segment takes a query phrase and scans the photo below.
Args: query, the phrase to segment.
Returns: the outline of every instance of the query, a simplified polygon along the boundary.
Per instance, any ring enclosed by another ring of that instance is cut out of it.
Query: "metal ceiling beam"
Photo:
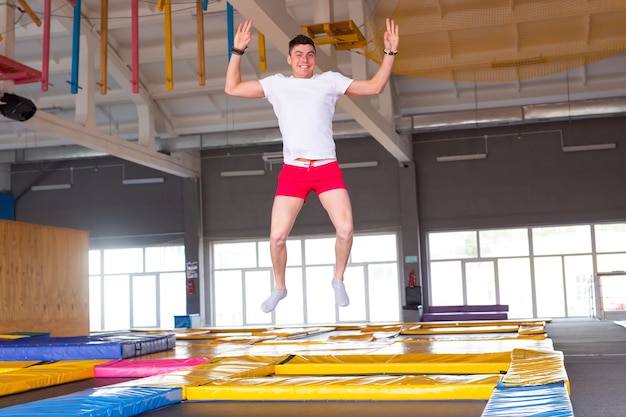
[[[39,110],[30,120],[21,123],[34,130],[45,132],[51,135],[70,140],[79,145],[92,149],[104,152],[113,156],[165,172],[182,177],[196,178],[200,176],[200,156],[189,153],[181,153],[174,156],[167,155],[126,140],[106,134],[97,130],[87,128],[78,124]]]
[[[254,19],[254,26],[265,35],[266,39],[273,43],[276,47],[287,52],[289,41],[297,34],[302,33],[301,27],[291,16],[287,11],[286,2],[274,0],[230,0],[231,5],[243,16]],[[409,139],[398,134],[393,124],[382,116],[371,104],[369,98],[363,97],[344,96],[337,103],[346,111],[377,140],[381,143],[383,147],[401,162],[407,162],[412,160],[412,145]],[[322,71],[339,71],[334,62],[325,53],[318,53],[317,60],[317,68]]]

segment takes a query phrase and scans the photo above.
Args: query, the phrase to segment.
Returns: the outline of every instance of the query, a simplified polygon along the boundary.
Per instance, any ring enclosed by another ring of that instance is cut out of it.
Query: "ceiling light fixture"
[[[378,166],[378,161],[364,161],[362,162],[358,162],[340,163],[339,165],[341,169],[362,168],[374,167]]]
[[[70,182],[68,183],[47,184],[33,185],[30,188],[31,191],[47,191],[56,190],[71,189],[73,185],[73,179],[74,167],[69,167],[70,175]]]
[[[467,154],[451,155],[439,156],[436,158],[437,162],[452,162],[457,161],[478,160],[487,159],[487,153],[477,153],[475,154]]]
[[[149,184],[164,183],[166,178],[162,177],[154,177],[152,178],[147,178],[127,179],[123,179],[122,182],[123,185],[134,185]]]
[[[602,143],[596,144],[574,145],[565,145],[564,142],[563,135],[561,131],[559,131],[562,151],[565,152],[580,152],[602,150],[608,150],[617,148],[617,143]]]
[[[576,152],[585,151],[604,150],[615,149],[617,145],[614,143],[604,143],[600,144],[579,145],[571,146],[562,146],[562,150],[565,152]]]
[[[220,172],[220,176],[223,177],[232,177],[253,176],[260,176],[265,175],[265,170],[241,170],[237,171],[224,171]]]
[[[485,134],[483,137],[484,143],[484,152],[479,152],[477,153],[467,154],[445,155],[436,157],[436,162],[453,162],[457,161],[478,160],[482,160],[487,158],[488,150],[488,142],[487,144],[488,135]]]
[[[68,183],[64,183],[60,184],[53,184],[39,185],[35,185],[31,186],[31,191],[46,191],[53,190],[70,189],[72,188],[72,184]]]
[[[262,159],[267,163],[271,163],[269,164],[276,163],[283,163],[283,152],[278,151],[280,152],[266,152],[262,154]]]

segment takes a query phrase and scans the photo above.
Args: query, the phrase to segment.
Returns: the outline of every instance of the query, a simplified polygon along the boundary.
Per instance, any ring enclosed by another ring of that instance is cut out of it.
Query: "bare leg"
[[[335,291],[336,303],[341,307],[349,305],[349,299],[343,284],[344,276],[348,261],[352,245],[353,237],[353,221],[351,204],[347,190],[343,189],[336,189],[319,194],[320,201],[328,213],[336,231],[336,239],[335,246],[336,262],[335,273],[333,279],[333,287]]]
[[[273,266],[275,282],[275,287],[270,296],[262,305],[263,312],[270,312],[274,310],[278,302],[287,295],[285,279],[287,256],[286,242],[298,214],[304,203],[303,199],[295,197],[281,196],[275,196],[271,218],[270,243],[270,252]]]

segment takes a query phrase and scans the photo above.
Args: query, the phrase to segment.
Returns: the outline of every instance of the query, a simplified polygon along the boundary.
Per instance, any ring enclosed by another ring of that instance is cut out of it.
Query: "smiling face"
[[[291,65],[294,78],[312,78],[316,62],[316,51],[314,45],[304,44],[298,44],[293,46],[287,58],[287,62]]]

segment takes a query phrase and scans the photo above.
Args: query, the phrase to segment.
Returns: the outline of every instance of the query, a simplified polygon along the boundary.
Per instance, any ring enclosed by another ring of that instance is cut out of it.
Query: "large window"
[[[279,303],[275,311],[268,314],[261,311],[260,306],[273,289],[273,275],[268,241],[256,241],[213,243],[212,247],[213,267],[213,321],[216,326],[325,324],[331,323],[396,321],[400,319],[400,284],[398,275],[397,234],[355,235],[348,267],[344,276],[346,288],[350,298],[350,305],[342,309],[334,304],[334,294],[331,284],[335,265],[334,237],[294,238],[287,241],[288,258],[286,276],[288,296]]]
[[[132,328],[174,328],[174,315],[186,315],[185,259],[183,246],[169,246],[167,247],[156,247],[98,250],[92,250],[89,254],[90,291],[90,331],[126,330]]]
[[[601,309],[626,310],[626,224],[581,225],[468,231],[434,232],[428,234],[431,305],[486,304],[508,304],[510,318],[593,316],[596,312],[596,287],[600,290]]]

